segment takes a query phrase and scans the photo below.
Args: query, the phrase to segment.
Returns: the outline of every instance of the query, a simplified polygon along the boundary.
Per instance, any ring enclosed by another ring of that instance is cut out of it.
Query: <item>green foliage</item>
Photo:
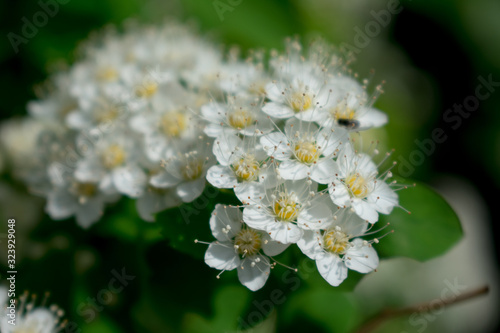
[[[429,187],[421,183],[417,183],[416,187],[403,190],[399,192],[400,204],[411,212],[410,214],[401,209],[397,209],[390,214],[381,218],[378,224],[390,223],[395,233],[386,237],[375,246],[381,258],[402,256],[421,261],[428,260],[443,254],[461,239],[463,233],[458,217],[452,208],[442,197]]]

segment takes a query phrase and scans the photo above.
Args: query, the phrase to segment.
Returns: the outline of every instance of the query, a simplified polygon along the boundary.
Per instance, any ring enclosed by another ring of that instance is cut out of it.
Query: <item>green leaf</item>
[[[122,199],[118,204],[107,212],[105,219],[95,225],[95,229],[99,234],[110,237],[114,237],[131,242],[136,242],[139,236],[144,241],[148,243],[162,239],[161,232],[161,225],[157,223],[146,222],[140,218],[135,207],[135,200],[129,199]]]
[[[410,214],[401,209],[397,209],[387,216],[382,215],[378,224],[390,223],[395,233],[384,238],[376,247],[379,256],[383,258],[401,256],[412,258],[422,262],[443,254],[462,238],[463,234],[459,219],[449,204],[431,188],[421,183],[417,183],[416,187],[403,190],[399,192],[401,205],[412,212]]]
[[[95,320],[90,323],[83,326],[81,330],[82,333],[115,333],[120,332],[121,329],[110,319],[104,315],[101,315],[98,320]]]
[[[251,297],[249,290],[242,286],[224,286],[218,290],[214,298],[214,302],[213,306],[215,314],[214,319],[206,319],[200,315],[195,313],[188,313],[184,316],[183,325],[183,331],[188,333],[193,332],[199,333],[212,332],[227,332],[236,331],[238,324],[238,320],[246,307]],[[255,333],[260,332],[266,332],[263,330],[261,331],[255,331]]]
[[[283,320],[287,326],[297,328],[303,326],[302,319],[307,319],[320,326],[329,332],[336,333],[350,332],[359,322],[360,316],[357,305],[352,294],[339,291],[330,286],[325,288],[315,288],[291,294],[282,312]]]

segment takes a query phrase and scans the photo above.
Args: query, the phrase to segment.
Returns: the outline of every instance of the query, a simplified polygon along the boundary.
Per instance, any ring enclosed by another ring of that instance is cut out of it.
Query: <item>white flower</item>
[[[263,147],[266,151],[268,155],[273,157],[280,161],[278,170],[281,177],[292,180],[299,180],[308,177],[319,183],[326,184],[335,170],[335,163],[332,159],[336,154],[341,143],[348,138],[347,132],[342,129],[321,129],[313,123],[305,122],[292,118],[287,121],[285,125],[285,132],[274,132],[264,136],[260,140]]]
[[[271,240],[267,234],[250,228],[243,223],[241,210],[236,207],[228,207],[218,204],[212,214],[210,221],[210,225],[213,235],[217,240],[209,245],[205,255],[205,262],[211,267],[224,271],[229,270],[238,269],[238,276],[241,283],[251,290],[255,291],[263,287],[269,276],[272,265],[268,256],[274,256],[279,254],[286,249],[288,245]]]
[[[214,141],[213,152],[220,164],[212,166],[207,173],[207,180],[214,186],[220,188],[233,188],[237,197],[242,201],[257,188],[266,187],[273,187],[276,183],[276,170],[272,167],[266,161],[268,157],[260,145],[256,143],[256,138],[246,137],[242,139],[235,135],[225,133]]]
[[[375,100],[374,96],[369,96],[366,91],[366,87],[361,86],[356,80],[348,77],[340,77],[333,81],[330,87],[331,93],[326,104],[321,107],[321,119],[317,122],[326,128],[341,126],[349,130],[361,131],[376,127],[380,127],[386,124],[388,120],[388,116],[372,106]],[[381,90],[380,85],[376,90]]]
[[[116,202],[121,197],[117,192],[106,193],[99,189],[98,183],[87,182],[83,182],[73,179],[66,179],[55,175],[52,179],[53,187],[47,195],[47,201],[45,209],[52,219],[56,220],[60,220],[75,216],[78,224],[83,228],[87,228],[99,220],[103,214],[106,203]],[[49,169],[49,174],[53,170],[52,165]]]
[[[173,156],[184,146],[195,140],[199,136],[201,129],[199,122],[196,118],[196,113],[189,111],[194,104],[194,96],[190,94],[180,85],[176,83],[169,83],[167,91],[156,99],[152,104],[151,111],[142,112],[132,117],[129,124],[131,128],[144,135],[143,143],[145,154],[151,162],[158,162],[165,158]]]
[[[261,110],[262,98],[258,97],[244,97],[240,96],[234,97],[228,96],[228,101],[225,103],[215,102],[213,101],[201,107],[201,112],[204,118],[208,123],[205,129],[205,133],[211,137],[217,137],[225,133],[237,133],[248,136],[261,135],[273,131],[273,124],[267,115],[263,114]]]
[[[398,206],[398,196],[384,180],[392,175],[389,171],[379,177],[377,167],[368,155],[355,152],[350,142],[343,145],[343,149],[339,152],[336,167],[335,177],[329,186],[329,191],[332,201],[339,206],[350,207],[362,218],[373,224],[378,221],[378,213],[386,214],[390,214],[394,206]]]
[[[99,183],[99,189],[105,192],[110,193],[116,190],[121,193],[134,198],[141,196],[145,188],[147,177],[143,169],[140,165],[141,157],[141,152],[137,145],[139,140],[130,130],[119,128],[103,133],[96,128],[87,132],[81,133],[78,139],[79,150],[85,153],[84,157],[76,163],[75,177],[79,182],[86,183]]]
[[[366,241],[358,237],[364,236],[367,230],[367,223],[354,214],[352,214],[348,209],[344,209],[336,214],[336,220],[328,226],[327,230],[313,230],[305,231],[303,238],[300,239],[297,244],[304,254],[316,261],[317,267],[319,272],[327,282],[333,286],[339,286],[347,277],[349,269],[364,273],[368,273],[377,268],[379,261],[378,256],[372,245],[373,242],[378,242],[378,240],[370,241]]]
[[[66,121],[67,126],[74,129],[81,130],[90,129],[97,126],[103,126],[101,127],[109,126],[113,123],[122,120],[127,116],[127,109],[119,100],[105,94],[101,94],[93,99],[89,99],[84,103],[80,103],[80,107],[67,114]]]
[[[331,220],[331,212],[328,206],[329,201],[326,195],[317,192],[318,184],[311,181],[292,181],[288,180],[280,183],[275,187],[266,189],[262,188],[249,197],[248,202],[253,203],[245,207],[243,214],[243,219],[250,227],[267,232],[273,240],[286,244],[291,243],[295,243],[301,239],[304,229],[319,229]]]
[[[195,145],[194,149],[186,149],[187,153],[180,152],[176,155],[169,158],[162,162],[162,166],[166,169],[150,178],[150,185],[159,188],[170,188],[175,187],[176,194],[181,198],[183,202],[191,202],[201,195],[205,187],[206,181],[205,177],[207,170],[215,162],[210,150],[210,144],[201,137]]]
[[[298,75],[289,80],[285,78],[283,82],[273,82],[266,85],[266,93],[270,101],[263,106],[262,110],[270,116],[280,119],[285,119],[293,117],[305,121],[316,121],[321,119],[322,113],[319,111],[326,102],[329,92],[322,80],[313,76],[309,73]]]
[[[89,104],[103,94],[113,99],[118,100],[122,96],[127,93],[127,86],[124,79],[134,70],[134,64],[127,62],[126,53],[120,46],[115,48],[100,49],[90,53],[88,57],[83,61],[76,64],[72,67],[69,73],[71,77],[70,94],[78,101],[78,105],[87,108]]]
[[[122,99],[127,105],[132,112],[136,112],[143,111],[152,105],[162,103],[164,94],[168,94],[169,88],[171,87],[170,83],[174,82],[175,74],[169,70],[163,70],[158,67],[153,68],[143,69],[135,68],[134,70],[128,71],[124,79],[126,87],[128,88],[127,94],[122,95]]]

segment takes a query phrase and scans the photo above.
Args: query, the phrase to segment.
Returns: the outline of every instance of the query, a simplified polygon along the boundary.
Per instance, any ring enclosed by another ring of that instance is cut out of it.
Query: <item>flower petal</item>
[[[262,200],[266,195],[266,188],[267,182],[262,183],[250,182],[243,182],[238,185],[234,190],[235,194],[240,201],[244,204],[260,204]]]
[[[206,183],[205,177],[201,177],[197,179],[192,181],[182,183],[178,185],[176,191],[177,195],[181,198],[183,202],[191,202],[197,198],[202,194],[205,187]]]
[[[365,245],[362,239],[357,238],[353,240],[353,246],[346,251],[345,258],[345,265],[350,269],[355,270],[361,273],[368,273],[372,271],[377,268],[379,263],[379,259],[377,253],[374,248],[370,245]]]
[[[276,241],[280,242],[284,244],[297,243],[301,238],[303,234],[303,229],[300,228],[295,224],[291,222],[277,221],[272,221],[274,222],[266,225],[266,230],[271,238]]]
[[[351,204],[357,215],[363,219],[371,223],[374,223],[378,221],[378,213],[373,204],[359,199],[354,199]]]
[[[285,160],[291,157],[292,153],[288,145],[288,141],[287,137],[283,134],[278,132],[274,132],[268,134],[261,137],[260,142],[263,148],[269,156],[272,156],[279,160]]]
[[[364,130],[375,127],[380,127],[384,125],[388,122],[388,116],[384,113],[374,108],[369,108],[365,107],[357,111],[358,116],[357,119],[359,122],[359,126],[358,130]]]
[[[231,207],[220,204],[217,204],[211,216],[210,221],[210,226],[213,236],[220,241],[229,241],[236,236],[237,233],[241,230],[242,226],[243,218],[243,214],[238,207]],[[226,232],[223,231],[224,228]]]
[[[161,171],[161,172],[155,175],[150,178],[150,184],[158,188],[165,188],[172,187],[180,183],[181,180],[178,178],[165,171]]]
[[[323,255],[324,251],[320,244],[322,237],[319,231],[315,230],[305,230],[301,239],[297,243],[297,245],[303,253],[307,256],[312,259],[316,259],[318,256]]]
[[[270,225],[276,223],[273,217],[268,214],[264,208],[259,208],[256,206],[250,206],[244,208],[243,215],[243,221],[249,226],[256,229],[261,230],[265,230]]]
[[[233,133],[227,132],[223,132],[223,134],[218,136],[215,140],[213,146],[213,153],[216,157],[218,162],[222,165],[226,166],[230,164],[232,158],[233,158],[237,148],[242,146],[242,140],[238,136]]]
[[[104,207],[104,202],[98,198],[93,198],[88,200],[83,204],[79,206],[76,212],[76,219],[78,224],[83,228],[87,228],[89,227],[100,219],[103,213]]]
[[[323,253],[325,254],[316,260],[318,270],[321,275],[330,285],[334,286],[338,286],[347,278],[347,274],[348,270],[346,266],[340,257],[336,255],[329,253]]]
[[[272,117],[280,119],[286,119],[294,116],[296,114],[295,113],[292,109],[285,105],[279,103],[273,102],[268,102],[262,107],[262,111]]]
[[[261,255],[256,255],[247,257],[238,267],[238,277],[241,283],[249,289],[253,291],[256,291],[262,288],[265,284],[269,276],[270,272],[270,267],[269,260],[265,257]]]
[[[286,250],[290,244],[285,244],[272,240],[268,234],[267,233],[263,233],[262,240],[262,249],[265,254],[269,256],[274,256],[279,254]]]
[[[285,160],[280,163],[278,170],[280,175],[283,179],[292,180],[300,180],[305,178],[309,175],[310,167],[296,160]]]
[[[113,172],[113,182],[117,190],[121,193],[129,196],[135,198],[141,196],[144,191],[147,181],[147,177],[144,171],[140,167],[136,166],[129,166],[116,169]]]
[[[337,164],[333,160],[329,158],[325,158],[318,161],[311,169],[311,179],[321,184],[327,184],[331,182],[335,179],[338,173]]]
[[[205,262],[208,266],[221,270],[231,270],[237,267],[240,263],[240,259],[235,250],[232,243],[222,243],[212,242],[209,246],[204,256]]]
[[[211,166],[207,173],[206,178],[209,183],[215,187],[220,188],[232,188],[238,185],[238,181],[236,177],[230,167],[226,166],[219,165]]]

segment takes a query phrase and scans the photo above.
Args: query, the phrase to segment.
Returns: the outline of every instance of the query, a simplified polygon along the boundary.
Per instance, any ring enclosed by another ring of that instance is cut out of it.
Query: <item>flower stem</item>
[[[430,311],[433,307],[434,300],[408,307],[397,309],[384,309],[376,316],[369,320],[358,329],[355,333],[367,333],[372,332],[387,320],[401,316],[416,313],[422,313]],[[489,286],[484,286],[462,294],[456,297],[443,300],[439,305],[443,307],[459,303],[489,293]]]

